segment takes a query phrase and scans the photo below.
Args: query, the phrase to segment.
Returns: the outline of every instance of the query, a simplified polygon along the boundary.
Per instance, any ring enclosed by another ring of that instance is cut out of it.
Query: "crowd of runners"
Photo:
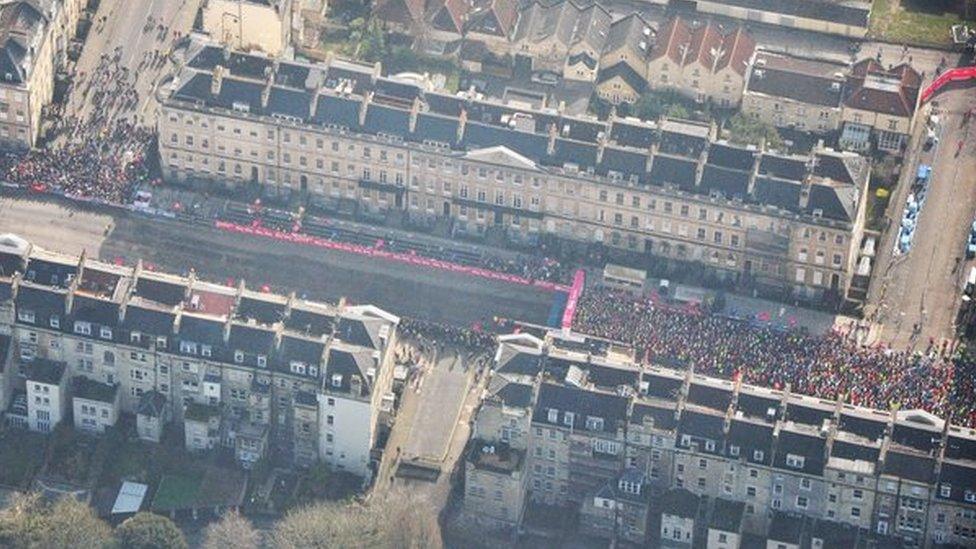
[[[592,287],[584,293],[575,312],[574,328],[580,332],[623,342],[633,346],[641,360],[676,367],[693,368],[696,372],[730,378],[741,376],[745,382],[775,388],[791,387],[791,391],[831,399],[840,398],[855,405],[883,409],[925,409],[964,425],[976,425],[976,368],[971,360],[956,356],[948,346],[931,342],[923,352],[912,353],[879,346],[866,347],[857,344],[850,333],[837,331],[824,335],[810,335],[802,331],[773,328],[762,322],[707,313],[692,307],[675,307],[627,292]]]

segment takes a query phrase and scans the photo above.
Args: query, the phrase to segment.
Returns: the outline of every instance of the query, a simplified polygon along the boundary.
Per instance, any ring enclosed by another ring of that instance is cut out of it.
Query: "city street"
[[[207,226],[190,225],[126,213],[95,212],[64,206],[59,202],[0,197],[0,233],[14,232],[45,248],[71,254],[86,250],[89,255],[108,261],[120,259],[131,265],[140,258],[157,269],[182,273],[194,268],[200,278],[223,282],[229,277],[246,280],[251,287],[267,284],[281,292],[295,291],[310,298],[335,301],[342,297],[358,303],[371,303],[400,315],[466,327],[496,315],[545,324],[554,294],[535,288],[361,256],[349,253],[226,233]]]
[[[177,35],[187,35],[203,0],[101,0],[98,10],[92,19],[93,24],[75,69],[75,86],[69,98],[67,114],[87,120],[99,106],[90,93],[76,93],[91,79],[98,68],[104,54],[111,54],[120,48],[120,66],[126,69],[131,77],[138,101],[134,109],[121,110],[114,115],[121,117],[130,117],[134,110],[144,125],[154,126],[155,106],[155,95],[153,91],[161,75],[168,71],[167,62],[152,64],[146,62],[155,51],[164,56],[170,49],[173,41]]]
[[[924,153],[920,148],[908,156],[899,189],[893,196],[889,212],[892,228],[881,243],[867,311],[870,318],[883,325],[881,340],[897,348],[913,347],[923,351],[931,338],[937,343],[954,337],[954,321],[961,294],[961,284],[970,268],[964,257],[965,243],[976,206],[976,181],[972,176],[976,168],[976,133],[972,122],[962,126],[963,113],[976,106],[976,96],[970,86],[963,84],[948,87],[933,99],[933,109],[940,115],[942,131],[938,148]],[[931,164],[933,169],[929,193],[921,212],[913,244],[908,254],[897,257],[892,253],[902,210],[919,163]],[[955,155],[959,141],[963,143],[959,156]]]

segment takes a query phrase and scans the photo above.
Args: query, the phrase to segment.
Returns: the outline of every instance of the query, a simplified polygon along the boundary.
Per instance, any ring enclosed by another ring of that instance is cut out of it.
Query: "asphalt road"
[[[964,259],[965,244],[976,207],[976,148],[976,121],[962,126],[963,112],[976,106],[976,96],[972,84],[958,84],[936,96],[933,105],[941,118],[942,130],[939,148],[930,151],[916,150],[907,156],[902,181],[889,210],[892,221],[890,230],[884,237],[879,251],[880,262],[875,266],[868,311],[883,327],[881,340],[898,348],[913,347],[924,350],[930,337],[937,342],[954,337],[954,321],[961,294],[961,285],[971,264]],[[921,212],[913,243],[908,255],[893,256],[892,252],[909,186],[920,162],[933,166],[929,193]],[[957,145],[961,140],[963,144],[960,154],[956,156]],[[925,124],[924,113],[918,124]]]
[[[94,212],[64,206],[59,202],[0,197],[0,232],[16,233],[45,248],[75,255],[86,249],[89,255],[111,262],[120,257],[129,265],[141,259],[161,270],[179,273],[194,269],[200,278],[224,282],[229,278],[244,279],[251,288],[268,284],[276,291],[294,291],[311,299],[334,301],[344,297],[356,303],[372,303],[399,315],[463,326],[495,316],[500,316],[545,324],[554,295],[539,289],[335,251],[227,233],[208,227],[190,226],[172,221],[152,220],[126,213]]]

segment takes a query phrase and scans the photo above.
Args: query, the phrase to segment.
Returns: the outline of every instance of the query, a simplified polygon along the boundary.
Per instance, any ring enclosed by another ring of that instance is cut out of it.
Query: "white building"
[[[334,467],[363,476],[369,476],[370,453],[376,441],[378,428],[384,409],[384,402],[388,402],[392,383],[392,345],[388,344],[398,318],[372,306],[362,306],[340,319],[337,330],[342,341],[333,344],[328,353],[322,391],[318,396],[320,458]]]
[[[36,359],[31,363],[26,365],[28,417],[28,425],[30,430],[43,433],[51,432],[61,421],[67,409],[67,398],[65,369],[65,363],[44,359]]]
[[[73,415],[75,428],[83,431],[100,434],[110,427],[115,425],[119,417],[120,401],[120,394],[118,390],[118,384],[105,384],[82,377],[75,377],[72,382]]]

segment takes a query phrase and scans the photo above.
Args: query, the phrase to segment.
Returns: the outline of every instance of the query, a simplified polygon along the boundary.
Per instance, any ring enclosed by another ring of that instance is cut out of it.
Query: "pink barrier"
[[[922,93],[921,99],[921,103],[925,103],[940,89],[947,83],[957,81],[976,78],[976,67],[963,67],[948,70],[935,79]]]
[[[573,282],[568,293],[567,300],[562,319],[562,328],[571,328],[577,306],[585,284],[585,270],[579,269],[575,272]]]
[[[248,226],[216,220],[215,226],[219,229],[237,233],[263,237],[298,244],[309,245],[368,256],[377,257],[432,268],[516,284],[533,286],[544,290],[556,292],[571,292],[571,287],[553,282],[536,280],[482,268],[472,267],[412,254],[393,252],[380,248],[337,242],[304,234],[279,231],[258,226]]]

